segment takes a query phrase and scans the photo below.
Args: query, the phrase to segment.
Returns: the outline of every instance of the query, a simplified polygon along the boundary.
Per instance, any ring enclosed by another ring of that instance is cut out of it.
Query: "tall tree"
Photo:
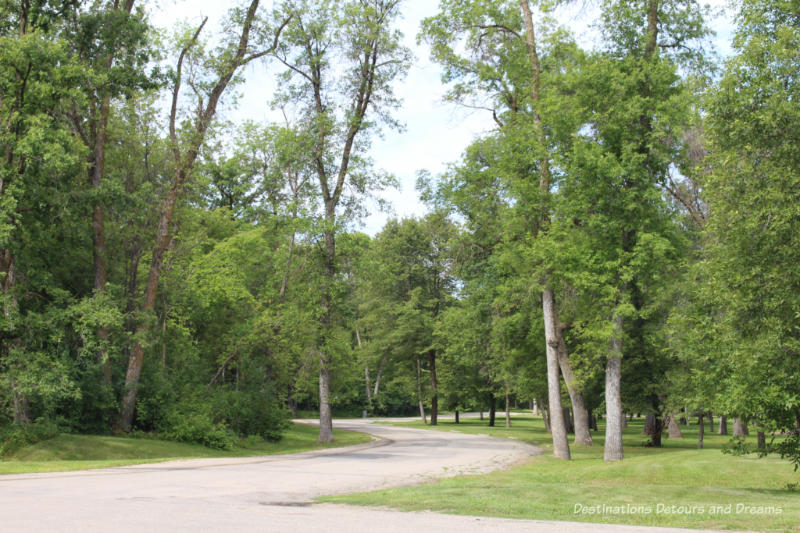
[[[705,242],[706,254],[699,286],[719,324],[715,327],[720,339],[705,344],[713,356],[711,363],[724,378],[717,384],[724,392],[723,412],[738,415],[734,435],[742,420],[756,414],[759,424],[767,424],[773,430],[791,431],[796,437],[787,441],[797,457],[800,404],[797,398],[800,339],[795,325],[800,307],[796,264],[798,247],[797,189],[800,184],[800,157],[798,153],[800,114],[800,81],[796,75],[800,37],[800,6],[795,2],[773,2],[750,0],[741,2],[734,42],[735,55],[726,63],[723,75],[708,100],[711,172],[704,184],[704,199],[708,202],[710,214]],[[703,317],[695,317],[696,328],[702,328]]]
[[[294,0],[282,3],[281,12],[295,16],[287,28],[285,38],[274,55],[285,66],[283,99],[295,105],[311,123],[313,164],[323,213],[318,225],[323,241],[323,265],[325,277],[321,292],[322,328],[319,350],[320,443],[333,441],[331,401],[330,395],[332,355],[328,346],[337,322],[337,265],[336,236],[345,220],[359,213],[363,196],[386,185],[389,180],[385,174],[373,172],[365,155],[369,142],[365,134],[382,122],[390,126],[396,126],[389,113],[397,105],[392,88],[393,82],[405,73],[409,62],[409,51],[400,44],[401,34],[391,26],[399,14],[400,0],[355,0],[346,2]]]
[[[648,303],[655,300],[663,284],[658,270],[676,261],[679,237],[661,188],[682,147],[674,134],[687,121],[686,92],[677,73],[677,63],[686,49],[694,53],[691,43],[706,33],[697,3],[650,0],[638,2],[604,2],[602,20],[607,47],[582,69],[577,105],[586,110],[585,122],[565,160],[566,176],[559,193],[561,203],[558,224],[561,245],[571,240],[574,248],[560,259],[566,264],[580,265],[568,277],[572,286],[594,301],[585,301],[586,318],[594,314],[595,326],[586,321],[581,328],[585,339],[595,338],[597,354],[605,352],[606,383],[605,388],[606,420],[605,461],[622,460],[622,363],[624,353],[641,344]]]
[[[185,61],[192,59],[200,34],[206,23],[206,18],[185,44],[179,54],[172,93],[169,128],[174,169],[170,186],[163,201],[143,299],[139,309],[145,316],[154,309],[164,256],[172,236],[171,222],[183,188],[192,177],[192,173],[206,134],[216,114],[219,101],[239,70],[251,62],[275,51],[281,31],[289,21],[283,21],[278,27],[270,42],[265,43],[260,39],[251,39],[251,34],[257,33],[259,0],[252,0],[245,10],[235,8],[231,13],[232,17],[241,27],[234,41],[224,43],[217,52],[218,59],[211,63],[211,69],[206,80],[193,79],[191,85],[196,94],[197,108],[191,124],[183,131],[179,132],[178,115]],[[122,431],[131,431],[136,404],[136,395],[144,357],[142,338],[149,332],[149,323],[144,321],[137,326],[137,336],[130,353],[118,425]]]
[[[87,66],[86,109],[71,108],[68,114],[77,134],[86,145],[88,152],[88,182],[93,191],[92,222],[93,254],[93,286],[99,298],[105,291],[108,277],[104,211],[101,186],[106,172],[106,149],[109,118],[112,108],[112,99],[122,96],[131,96],[136,90],[152,88],[154,84],[144,72],[153,54],[148,25],[143,19],[143,11],[133,12],[135,0],[109,0],[101,6],[88,11],[75,13],[76,24],[70,36],[76,54]],[[104,383],[111,384],[111,363],[102,347],[97,355],[104,367]],[[108,326],[101,326],[97,332],[102,344],[108,341],[109,331]]]
[[[440,15],[423,21],[423,35],[433,44],[433,57],[445,66],[445,81],[455,81],[447,98],[471,107],[489,108],[499,129],[498,135],[507,143],[506,150],[515,155],[507,158],[503,172],[507,181],[505,193],[522,212],[515,223],[525,225],[524,231],[514,231],[519,240],[510,246],[524,247],[528,237],[534,240],[546,232],[550,217],[549,194],[554,182],[551,167],[552,151],[559,129],[563,133],[567,122],[548,114],[543,93],[555,91],[557,84],[553,82],[565,66],[562,61],[570,54],[560,55],[570,47],[569,38],[564,32],[554,31],[546,36],[538,35],[534,12],[547,7],[524,0],[514,2],[443,2]],[[557,457],[570,458],[561,402],[558,348],[562,332],[554,291],[546,271],[532,275],[531,283],[542,287],[542,310],[544,314],[545,346],[548,362],[549,400],[551,404],[554,452]],[[589,443],[588,416],[577,416],[576,421],[588,423],[580,431],[580,442]],[[564,344],[561,361],[570,375],[570,361]],[[572,407],[585,411],[578,394]],[[569,379],[568,386],[575,392],[576,381]],[[489,103],[480,103],[486,96],[490,98]],[[459,51],[463,45],[468,53]]]

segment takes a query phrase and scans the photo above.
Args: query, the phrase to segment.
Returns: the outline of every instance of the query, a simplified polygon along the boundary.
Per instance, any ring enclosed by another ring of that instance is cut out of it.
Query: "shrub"
[[[221,389],[216,392],[212,402],[214,419],[224,423],[230,429],[242,437],[255,435],[270,441],[279,441],[283,433],[290,425],[288,411],[280,407],[274,397],[266,391],[256,390],[250,390],[246,391]]]
[[[46,440],[53,438],[59,434],[59,428],[57,424],[48,420],[37,420],[34,424],[22,425],[12,424],[0,429],[0,457],[10,456],[21,448]]]
[[[186,400],[182,400],[166,409],[159,428],[160,436],[168,440],[182,442],[202,444],[211,448],[226,450],[233,449],[237,437],[223,424],[215,421],[212,416],[207,401],[197,397],[193,397]]]

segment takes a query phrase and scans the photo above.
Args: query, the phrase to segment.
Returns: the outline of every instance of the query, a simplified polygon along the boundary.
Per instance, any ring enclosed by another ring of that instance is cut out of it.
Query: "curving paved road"
[[[616,532],[654,531],[648,528],[448,516],[431,513],[405,513],[326,504],[310,505],[316,496],[412,484],[436,478],[499,469],[538,453],[537,448],[520,442],[452,432],[440,432],[369,424],[363,420],[337,421],[335,427],[367,432],[379,438],[373,442],[358,446],[291,455],[232,459],[203,459],[67,473],[0,476],[0,531],[6,533],[27,532],[110,532],[114,533],[279,531],[296,532],[451,531],[461,533],[492,531],[569,531],[595,533],[603,529]]]

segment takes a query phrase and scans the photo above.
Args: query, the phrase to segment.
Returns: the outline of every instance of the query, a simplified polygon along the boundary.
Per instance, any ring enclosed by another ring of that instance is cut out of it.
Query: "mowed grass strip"
[[[200,445],[140,438],[63,434],[21,449],[11,456],[0,461],[0,474],[15,474],[79,470],[158,462],[180,459],[219,457],[243,457],[295,453],[364,443],[371,440],[370,436],[362,433],[340,430],[334,430],[335,442],[323,445],[317,443],[318,427],[304,424],[293,424],[279,442],[269,442],[261,440],[248,441],[245,446],[226,451],[213,449]]]
[[[592,433],[595,443],[592,447],[571,445],[572,461],[565,461],[552,458],[551,436],[545,432],[542,418],[527,416],[514,416],[511,428],[504,428],[504,419],[499,417],[494,429],[478,419],[464,419],[457,425],[451,420],[441,421],[436,429],[519,439],[543,447],[543,455],[522,466],[490,474],[443,479],[433,484],[358,494],[321,498],[328,502],[387,506],[404,510],[429,510],[449,513],[514,518],[697,528],[769,531],[800,531],[800,492],[789,490],[787,485],[800,482],[800,476],[788,462],[772,457],[760,459],[753,455],[740,457],[722,454],[721,450],[731,437],[711,434],[706,426],[703,451],[697,449],[698,426],[682,427],[684,439],[663,439],[664,447],[659,449],[643,447],[648,438],[642,434],[643,420],[634,419],[624,431],[625,460],[617,463],[603,463],[603,427]],[[431,428],[416,422],[397,425]],[[748,439],[755,445],[755,435]]]

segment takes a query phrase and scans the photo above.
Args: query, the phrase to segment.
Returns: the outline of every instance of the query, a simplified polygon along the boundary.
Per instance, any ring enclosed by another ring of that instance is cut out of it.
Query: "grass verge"
[[[204,446],[151,439],[85,435],[61,434],[54,438],[23,448],[0,462],[0,474],[15,474],[80,470],[157,462],[180,459],[219,457],[244,457],[292,453],[365,443],[372,437],[362,433],[340,430],[334,430],[335,442],[328,444],[317,444],[318,428],[303,424],[294,424],[284,434],[284,438],[277,442],[249,441],[244,445],[228,451],[215,450]]]
[[[326,497],[320,500],[338,503],[387,506],[405,510],[429,510],[449,513],[514,518],[697,528],[800,532],[800,492],[789,490],[787,485],[800,481],[800,474],[793,472],[791,465],[776,458],[736,457],[720,453],[730,437],[706,433],[703,450],[697,450],[697,426],[683,427],[684,439],[664,439],[664,448],[644,448],[643,420],[634,420],[624,432],[625,459],[617,463],[603,463],[603,427],[593,433],[594,447],[571,445],[572,461],[553,459],[551,438],[545,431],[541,418],[514,416],[511,428],[505,428],[502,418],[493,429],[484,421],[465,419],[458,426],[452,421],[440,421],[437,430],[484,434],[502,438],[514,438],[540,445],[545,453],[522,466],[490,474],[445,479],[433,484],[350,495]],[[415,427],[427,427],[417,422],[399,425]]]

